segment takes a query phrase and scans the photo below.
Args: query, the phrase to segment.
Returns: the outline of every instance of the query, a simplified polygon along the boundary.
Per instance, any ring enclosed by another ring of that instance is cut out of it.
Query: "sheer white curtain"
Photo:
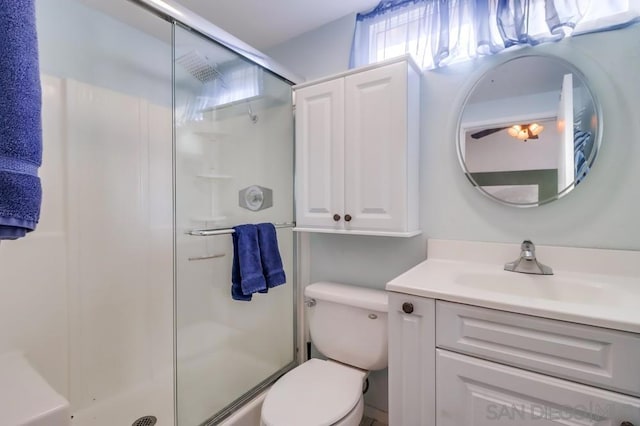
[[[633,23],[640,17],[640,0],[428,0],[389,0],[381,2],[373,11],[358,14],[351,55],[351,67],[375,62],[411,52],[424,69],[437,67],[483,55],[493,54],[516,45],[534,45],[539,43],[559,40],[567,36],[597,31],[613,29]]]

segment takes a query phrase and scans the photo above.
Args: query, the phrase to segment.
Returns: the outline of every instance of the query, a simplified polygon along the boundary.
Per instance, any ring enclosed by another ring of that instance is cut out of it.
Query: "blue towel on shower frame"
[[[262,267],[258,235],[258,228],[254,225],[247,224],[234,227],[233,239],[234,251],[234,256],[232,268],[232,298],[235,300],[250,301],[253,293],[267,291],[267,286]]]
[[[268,289],[286,283],[286,278],[278,246],[276,227],[271,223],[262,223],[257,225],[260,251],[260,255],[262,263],[262,267]]]
[[[244,301],[252,301],[252,295],[244,295],[242,291],[241,282],[242,277],[241,276],[239,259],[238,234],[235,232],[232,233],[233,243],[233,261],[231,275],[232,281],[231,294],[233,300]]]
[[[0,5],[0,72],[0,239],[15,239],[25,236],[27,232],[34,230],[39,219],[42,193],[38,171],[42,158],[41,89],[40,85],[34,0],[1,0]]]

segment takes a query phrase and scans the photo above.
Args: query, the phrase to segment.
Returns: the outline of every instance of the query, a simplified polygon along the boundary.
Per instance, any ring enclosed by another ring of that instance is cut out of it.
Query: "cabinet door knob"
[[[341,216],[337,214],[334,214],[333,216],[333,220],[336,222],[338,222],[341,218]]]
[[[634,426],[633,423],[626,421],[625,421],[621,423],[620,426]]]
[[[344,216],[344,218],[346,222],[350,222],[352,220],[352,216],[348,214]]]
[[[408,302],[404,302],[406,303],[403,303],[402,308],[403,312],[410,314],[414,311],[414,307],[412,303]]]

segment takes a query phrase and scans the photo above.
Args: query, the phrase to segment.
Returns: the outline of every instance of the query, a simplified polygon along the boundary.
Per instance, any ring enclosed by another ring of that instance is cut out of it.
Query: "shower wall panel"
[[[22,351],[29,361],[56,391],[68,398],[69,394],[67,284],[67,238],[65,168],[66,145],[64,139],[64,114],[63,110],[64,84],[61,79],[43,75],[42,79],[43,97],[43,123],[44,143],[43,166],[40,171],[43,189],[43,201],[41,211],[41,220],[36,230],[26,238],[15,241],[4,241],[0,246],[0,354],[12,351]]]
[[[172,132],[171,110],[139,98],[85,83],[42,75],[44,158],[40,175],[43,183],[42,219],[36,231],[25,239],[0,244],[0,352],[21,351],[51,385],[71,402],[74,423],[81,426],[127,424],[146,413],[173,421],[173,367]]]
[[[128,1],[104,2],[97,0],[36,0],[36,7],[44,101],[44,159],[41,173],[44,189],[43,211],[38,231],[0,252],[0,260],[24,266],[23,271],[12,276],[26,297],[13,295],[10,300],[16,306],[6,312],[16,326],[12,347],[23,351],[40,372],[71,404],[74,426],[106,426],[130,424],[143,415],[157,415],[160,425],[173,425],[173,262],[171,24]],[[0,277],[0,292],[5,289]],[[3,339],[0,325],[0,350]]]
[[[74,409],[79,410],[124,392],[153,384],[155,380],[171,380],[172,287],[171,152],[171,110],[151,105],[146,100],[86,84],[68,80],[66,84],[66,121],[68,149],[68,170],[69,278],[71,341],[71,398]]]

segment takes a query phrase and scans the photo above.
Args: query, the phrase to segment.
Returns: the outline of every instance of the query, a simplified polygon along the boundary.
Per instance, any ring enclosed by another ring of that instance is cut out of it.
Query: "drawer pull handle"
[[[626,421],[625,421],[621,423],[620,426],[634,426],[633,423]]]
[[[404,304],[403,302],[402,308],[403,312],[409,314],[413,313],[414,309],[414,308],[413,304],[409,302],[405,302]],[[627,426],[629,425],[625,425],[623,426]]]
[[[336,222],[340,221],[341,217],[340,215],[336,214],[333,215],[333,220]]]
[[[344,216],[346,217],[344,218],[346,222],[350,222],[352,220],[352,216],[348,214]]]

